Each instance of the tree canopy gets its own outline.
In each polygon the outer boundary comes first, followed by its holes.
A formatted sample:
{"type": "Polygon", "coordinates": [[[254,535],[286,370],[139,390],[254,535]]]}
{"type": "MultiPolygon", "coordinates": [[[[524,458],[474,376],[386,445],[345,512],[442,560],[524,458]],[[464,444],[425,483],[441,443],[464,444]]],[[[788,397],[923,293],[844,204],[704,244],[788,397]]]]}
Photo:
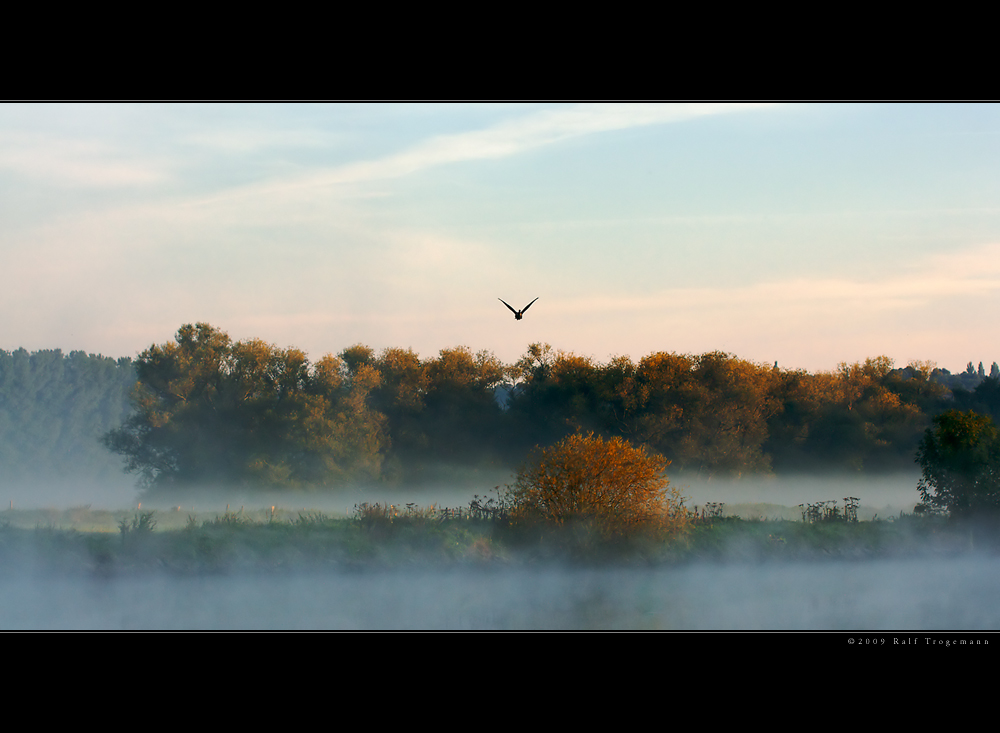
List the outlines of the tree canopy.
{"type": "Polygon", "coordinates": [[[976,374],[976,391],[948,387],[948,374],[928,362],[916,362],[897,370],[885,355],[839,366],[835,371],[811,373],[750,361],[719,351],[702,354],[654,353],[635,361],[622,355],[605,362],[534,342],[514,364],[506,365],[489,352],[457,346],[423,359],[411,349],[387,348],[379,352],[360,342],[311,363],[298,348],[280,348],[257,339],[234,342],[216,327],[200,322],[180,327],[173,341],[151,346],[133,361],[138,382],[132,396],[134,414],[105,436],[105,444],[124,458],[126,467],[152,489],[212,484],[325,489],[360,480],[400,481],[417,478],[443,464],[510,469],[535,445],[552,445],[575,433],[623,439],[672,461],[674,469],[711,475],[814,470],[872,471],[908,469],[930,418],[952,406],[972,405],[997,410],[997,380],[976,374]]]}
{"type": "Polygon", "coordinates": [[[918,449],[917,460],[923,472],[918,487],[925,506],[932,509],[948,511],[952,516],[965,517],[1000,514],[1000,435],[994,422],[990,417],[972,412],[950,410],[933,418],[934,427],[927,429],[918,449]]]}
{"type": "Polygon", "coordinates": [[[181,326],[174,341],[148,348],[135,361],[138,380],[133,396],[136,412],[120,427],[105,435],[106,446],[124,457],[127,471],[139,473],[145,485],[152,488],[222,485],[301,487],[329,487],[348,477],[377,476],[385,443],[384,417],[368,408],[369,393],[381,382],[378,370],[361,362],[351,372],[340,358],[328,355],[312,366],[298,349],[282,349],[256,339],[233,343],[227,334],[205,323],[181,326]]]}

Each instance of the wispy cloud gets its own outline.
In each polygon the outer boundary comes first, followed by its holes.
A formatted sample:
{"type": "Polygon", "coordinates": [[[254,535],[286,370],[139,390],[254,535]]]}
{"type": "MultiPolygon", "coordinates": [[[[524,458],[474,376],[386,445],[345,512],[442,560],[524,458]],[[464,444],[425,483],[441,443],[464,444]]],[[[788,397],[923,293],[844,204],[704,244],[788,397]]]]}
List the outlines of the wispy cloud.
{"type": "Polygon", "coordinates": [[[546,110],[503,122],[486,129],[434,137],[409,150],[378,161],[350,166],[333,175],[336,179],[358,176],[382,178],[408,174],[428,167],[449,163],[507,157],[581,136],[623,129],[682,121],[698,117],[729,113],[750,108],[756,105],[720,104],[610,105],[586,105],[566,110],[546,110]]]}
{"type": "Polygon", "coordinates": [[[758,108],[761,104],[615,104],[583,105],[567,109],[537,111],[498,123],[483,129],[432,137],[404,151],[374,160],[356,162],[330,169],[281,180],[247,186],[205,199],[200,203],[210,203],[219,199],[267,194],[271,196],[284,192],[300,192],[305,189],[400,178],[439,165],[508,157],[582,136],[637,127],[678,122],[708,116],[726,114],[758,108]]]}
{"type": "Polygon", "coordinates": [[[137,159],[125,155],[110,144],[99,141],[54,137],[50,135],[16,132],[0,134],[0,170],[6,169],[22,176],[60,186],[110,188],[158,183],[167,177],[165,169],[147,159],[137,159]]]}
{"type": "Polygon", "coordinates": [[[667,309],[677,311],[735,309],[750,307],[774,309],[808,309],[833,313],[898,310],[927,305],[939,300],[957,296],[966,297],[1000,293],[1000,244],[988,244],[947,255],[930,256],[911,265],[856,279],[800,276],[779,281],[750,283],[736,287],[678,288],[644,296],[612,295],[582,298],[555,306],[572,312],[643,311],[667,309]]]}

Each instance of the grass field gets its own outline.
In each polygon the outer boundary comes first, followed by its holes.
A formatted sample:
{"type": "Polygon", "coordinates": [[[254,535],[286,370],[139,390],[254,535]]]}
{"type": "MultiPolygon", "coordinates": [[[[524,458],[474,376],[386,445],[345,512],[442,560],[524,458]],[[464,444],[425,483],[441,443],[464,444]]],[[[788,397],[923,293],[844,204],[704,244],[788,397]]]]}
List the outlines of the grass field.
{"type": "Polygon", "coordinates": [[[491,518],[461,510],[375,504],[358,506],[352,516],[338,516],[315,511],[240,507],[221,512],[147,511],[106,511],[85,506],[67,509],[9,510],[0,513],[0,574],[50,571],[108,574],[162,571],[177,573],[390,567],[413,565],[509,565],[554,560],[588,563],[682,563],[696,560],[755,562],[767,560],[852,559],[944,555],[993,547],[992,535],[954,526],[943,518],[908,515],[872,521],[803,521],[800,509],[764,504],[727,507],[732,513],[696,520],[683,536],[666,540],[646,538],[609,544],[599,540],[584,526],[563,527],[525,534],[491,518]]]}

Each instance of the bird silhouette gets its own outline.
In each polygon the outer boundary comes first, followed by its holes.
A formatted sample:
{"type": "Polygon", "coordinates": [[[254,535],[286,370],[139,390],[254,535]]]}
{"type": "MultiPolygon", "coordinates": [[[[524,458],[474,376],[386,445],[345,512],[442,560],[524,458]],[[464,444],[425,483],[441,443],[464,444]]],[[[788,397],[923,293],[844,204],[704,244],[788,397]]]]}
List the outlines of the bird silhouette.
{"type": "Polygon", "coordinates": [[[514,313],[515,320],[521,320],[524,314],[533,303],[540,298],[537,297],[521,310],[516,310],[506,302],[499,298],[498,299],[514,313]]]}

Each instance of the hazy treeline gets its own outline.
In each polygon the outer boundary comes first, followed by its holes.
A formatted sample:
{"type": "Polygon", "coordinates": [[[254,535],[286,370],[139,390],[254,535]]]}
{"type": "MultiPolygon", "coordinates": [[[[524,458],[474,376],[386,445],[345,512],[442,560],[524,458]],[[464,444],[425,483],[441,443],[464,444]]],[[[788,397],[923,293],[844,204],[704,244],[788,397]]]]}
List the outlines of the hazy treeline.
{"type": "Polygon", "coordinates": [[[534,343],[516,363],[506,365],[490,353],[455,347],[423,359],[410,349],[388,348],[379,353],[360,344],[311,362],[297,348],[282,349],[258,340],[232,342],[224,332],[207,324],[182,327],[174,341],[151,347],[134,360],[59,350],[0,352],[0,481],[55,476],[97,480],[119,471],[118,452],[149,486],[215,484],[332,487],[358,479],[391,483],[415,480],[444,464],[515,469],[535,445],[550,445],[577,430],[622,437],[660,452],[678,468],[716,475],[761,472],[915,470],[915,450],[932,417],[948,409],[974,410],[1000,421],[1000,379],[972,366],[957,375],[921,362],[897,370],[886,356],[839,366],[835,371],[814,373],[747,361],[721,352],[693,355],[659,352],[635,362],[625,356],[601,362],[534,343]]]}
{"type": "Polygon", "coordinates": [[[622,436],[663,453],[679,468],[715,474],[772,471],[862,470],[883,471],[913,468],[915,448],[931,417],[961,400],[977,404],[975,409],[1000,411],[1000,403],[989,390],[1000,380],[977,375],[958,378],[926,361],[895,370],[891,358],[880,356],[853,364],[841,363],[835,371],[812,373],[748,361],[722,352],[693,355],[659,352],[635,362],[624,356],[602,365],[588,358],[555,352],[548,346],[532,345],[511,372],[516,382],[510,413],[524,431],[532,431],[544,443],[566,425],[622,436]]]}
{"type": "Polygon", "coordinates": [[[130,358],[114,359],[78,351],[66,355],[59,350],[44,350],[30,353],[22,348],[12,352],[0,350],[0,482],[68,476],[102,479],[121,472],[117,461],[109,461],[108,451],[99,441],[103,434],[122,423],[132,412],[130,393],[136,381],[135,371],[130,358]]]}
{"type": "Polygon", "coordinates": [[[896,370],[888,356],[840,366],[833,372],[810,373],[751,362],[722,352],[693,355],[659,352],[637,361],[622,356],[603,363],[534,343],[515,364],[504,364],[492,354],[459,347],[443,350],[434,358],[421,358],[410,349],[391,348],[378,352],[359,344],[310,364],[303,352],[252,340],[233,343],[225,333],[207,324],[182,326],[174,341],[149,348],[134,361],[140,383],[133,399],[137,411],[105,440],[152,489],[226,483],[249,486],[335,487],[357,479],[389,482],[408,481],[441,464],[515,468],[534,445],[549,445],[578,429],[624,438],[664,454],[676,468],[722,474],[840,469],[853,471],[914,470],[915,449],[932,416],[953,407],[1000,415],[1000,380],[975,372],[955,376],[922,362],[896,370]]]}
{"type": "Polygon", "coordinates": [[[283,349],[256,339],[234,342],[223,332],[207,324],[183,325],[173,342],[150,347],[134,361],[139,381],[134,397],[136,411],[123,426],[107,435],[106,445],[126,458],[127,469],[138,473],[145,484],[155,489],[229,485],[304,488],[333,488],[354,481],[397,481],[414,479],[429,465],[497,462],[511,447],[502,436],[509,423],[493,392],[506,379],[504,365],[492,356],[460,348],[443,350],[436,359],[422,360],[410,350],[389,349],[376,358],[370,349],[358,345],[311,363],[298,348],[283,349]]]}

